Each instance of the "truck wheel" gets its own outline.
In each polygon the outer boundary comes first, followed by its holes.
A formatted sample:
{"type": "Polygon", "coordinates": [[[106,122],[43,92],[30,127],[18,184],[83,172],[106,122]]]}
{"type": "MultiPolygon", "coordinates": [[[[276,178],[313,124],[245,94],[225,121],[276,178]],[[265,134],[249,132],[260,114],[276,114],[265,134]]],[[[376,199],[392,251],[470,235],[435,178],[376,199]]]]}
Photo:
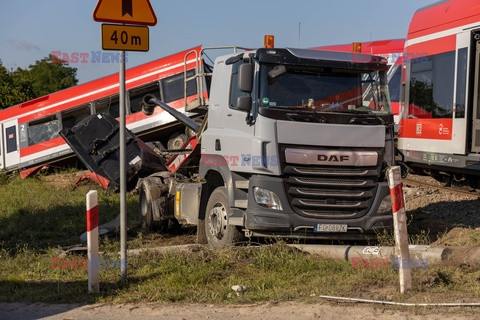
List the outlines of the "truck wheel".
{"type": "Polygon", "coordinates": [[[213,249],[219,249],[231,246],[237,242],[241,241],[243,237],[241,233],[236,226],[229,225],[227,224],[228,220],[229,208],[227,197],[227,192],[225,187],[217,187],[210,196],[206,207],[205,220],[204,219],[207,242],[213,249]]]}
{"type": "Polygon", "coordinates": [[[143,188],[141,188],[139,195],[139,214],[140,228],[143,230],[154,230],[160,232],[165,232],[168,228],[169,222],[168,220],[162,221],[154,221],[153,216],[153,211],[151,202],[148,199],[143,188]]]}
{"type": "Polygon", "coordinates": [[[139,217],[140,225],[141,229],[146,230],[150,229],[152,224],[153,218],[152,206],[150,202],[147,198],[145,192],[146,191],[142,188],[140,191],[139,198],[139,217]]]}

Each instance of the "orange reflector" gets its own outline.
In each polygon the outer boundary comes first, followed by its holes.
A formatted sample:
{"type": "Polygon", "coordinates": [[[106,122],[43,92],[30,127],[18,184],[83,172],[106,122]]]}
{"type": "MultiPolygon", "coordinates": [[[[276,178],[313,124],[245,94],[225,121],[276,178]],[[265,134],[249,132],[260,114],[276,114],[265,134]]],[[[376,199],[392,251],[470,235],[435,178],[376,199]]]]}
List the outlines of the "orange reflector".
{"type": "Polygon", "coordinates": [[[264,48],[274,48],[274,36],[272,35],[265,35],[264,38],[264,48]]]}
{"type": "Polygon", "coordinates": [[[362,51],[362,44],[359,42],[353,42],[352,45],[352,52],[361,53],[362,51]]]}

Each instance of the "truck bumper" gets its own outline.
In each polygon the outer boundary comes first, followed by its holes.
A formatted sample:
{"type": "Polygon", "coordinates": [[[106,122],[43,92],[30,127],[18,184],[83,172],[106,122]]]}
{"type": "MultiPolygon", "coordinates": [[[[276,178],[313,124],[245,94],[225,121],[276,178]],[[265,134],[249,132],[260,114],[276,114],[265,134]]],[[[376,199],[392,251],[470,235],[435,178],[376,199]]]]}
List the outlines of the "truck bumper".
{"type": "Polygon", "coordinates": [[[323,238],[350,239],[363,238],[373,236],[379,231],[392,228],[392,215],[391,211],[381,214],[377,212],[381,202],[385,197],[389,195],[389,190],[387,182],[382,182],[378,183],[372,204],[367,213],[359,217],[350,218],[346,217],[309,217],[299,214],[293,210],[286,193],[282,178],[263,176],[252,176],[249,182],[248,203],[247,209],[244,213],[244,227],[251,232],[252,235],[265,236],[269,236],[276,235],[284,237],[323,238]],[[253,187],[260,187],[275,192],[280,199],[283,210],[275,210],[263,207],[255,202],[253,187]],[[347,232],[330,233],[318,232],[313,232],[316,224],[347,224],[347,232]]]}

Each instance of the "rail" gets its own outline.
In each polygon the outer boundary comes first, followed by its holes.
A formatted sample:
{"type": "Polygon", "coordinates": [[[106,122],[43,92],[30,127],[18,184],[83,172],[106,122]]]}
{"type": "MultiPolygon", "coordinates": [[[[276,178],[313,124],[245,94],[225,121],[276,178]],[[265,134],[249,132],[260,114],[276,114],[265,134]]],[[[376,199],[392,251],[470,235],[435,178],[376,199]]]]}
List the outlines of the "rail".
{"type": "Polygon", "coordinates": [[[439,185],[426,182],[422,182],[414,180],[407,178],[403,178],[402,181],[404,185],[415,187],[422,187],[435,188],[444,191],[452,193],[460,194],[461,195],[466,196],[472,199],[477,199],[480,197],[480,193],[477,192],[479,191],[473,190],[469,191],[465,190],[462,190],[461,187],[449,186],[441,186],[439,185]]]}

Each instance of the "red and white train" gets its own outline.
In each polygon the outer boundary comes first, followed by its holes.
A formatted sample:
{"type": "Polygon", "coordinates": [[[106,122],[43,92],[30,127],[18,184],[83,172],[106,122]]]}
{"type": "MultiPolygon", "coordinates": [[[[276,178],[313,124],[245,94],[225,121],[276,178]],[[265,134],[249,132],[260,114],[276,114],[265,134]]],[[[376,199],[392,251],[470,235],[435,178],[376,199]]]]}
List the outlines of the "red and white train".
{"type": "Polygon", "coordinates": [[[403,83],[404,101],[399,128],[398,148],[403,152],[410,167],[427,171],[433,175],[446,173],[451,177],[466,177],[471,181],[479,183],[480,174],[480,2],[476,0],[444,0],[417,10],[410,23],[406,40],[403,61],[403,83]]]}
{"type": "MultiPolygon", "coordinates": [[[[91,114],[104,113],[119,117],[119,90],[118,73],[95,80],[25,102],[0,111],[0,169],[12,170],[17,169],[24,170],[47,163],[57,162],[73,158],[74,153],[58,134],[59,130],[72,127],[76,123],[91,114]]],[[[159,130],[168,133],[168,128],[176,122],[174,118],[159,108],[155,109],[155,116],[148,117],[143,114],[140,102],[145,94],[153,94],[171,106],[183,112],[185,104],[184,94],[184,77],[185,69],[187,78],[186,93],[188,103],[199,97],[196,79],[188,80],[195,75],[195,71],[198,65],[197,60],[200,55],[201,46],[168,56],[127,70],[126,75],[127,103],[126,118],[127,128],[141,137],[147,137],[155,134],[159,130]],[[184,62],[187,52],[188,61],[184,62]]]]}

